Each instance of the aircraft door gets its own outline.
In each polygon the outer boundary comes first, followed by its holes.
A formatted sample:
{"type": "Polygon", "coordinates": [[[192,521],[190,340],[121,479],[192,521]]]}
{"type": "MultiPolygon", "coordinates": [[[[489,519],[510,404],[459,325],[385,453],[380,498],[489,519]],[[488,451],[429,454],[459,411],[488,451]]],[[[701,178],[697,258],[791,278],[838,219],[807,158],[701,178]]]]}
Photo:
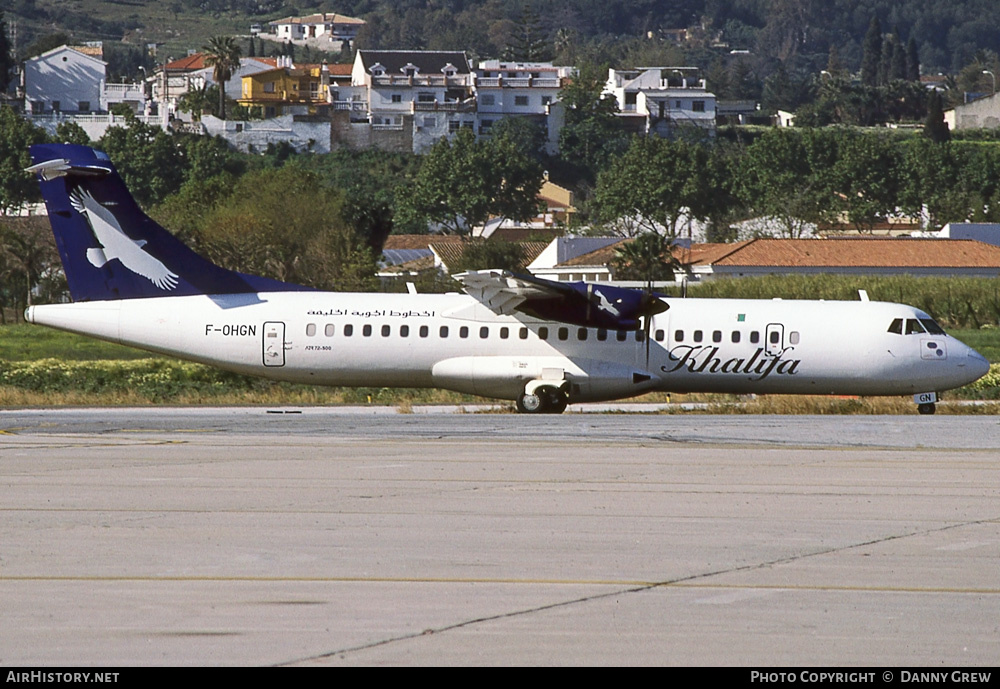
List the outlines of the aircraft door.
{"type": "Polygon", "coordinates": [[[265,322],[263,328],[262,353],[263,361],[263,365],[267,367],[279,367],[285,365],[285,324],[282,322],[265,322]]]}
{"type": "Polygon", "coordinates": [[[776,323],[772,323],[767,325],[765,333],[765,346],[767,355],[778,356],[784,351],[784,329],[783,324],[776,323]]]}

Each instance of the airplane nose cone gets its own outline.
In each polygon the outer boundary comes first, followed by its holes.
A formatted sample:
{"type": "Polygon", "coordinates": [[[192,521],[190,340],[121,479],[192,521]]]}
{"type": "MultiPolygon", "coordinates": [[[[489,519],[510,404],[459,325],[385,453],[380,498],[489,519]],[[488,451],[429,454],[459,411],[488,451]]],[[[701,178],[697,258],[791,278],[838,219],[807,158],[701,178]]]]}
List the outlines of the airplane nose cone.
{"type": "Polygon", "coordinates": [[[990,370],[990,365],[989,361],[974,349],[969,348],[968,353],[968,362],[967,366],[970,376],[975,376],[972,381],[977,380],[987,374],[990,370]]]}

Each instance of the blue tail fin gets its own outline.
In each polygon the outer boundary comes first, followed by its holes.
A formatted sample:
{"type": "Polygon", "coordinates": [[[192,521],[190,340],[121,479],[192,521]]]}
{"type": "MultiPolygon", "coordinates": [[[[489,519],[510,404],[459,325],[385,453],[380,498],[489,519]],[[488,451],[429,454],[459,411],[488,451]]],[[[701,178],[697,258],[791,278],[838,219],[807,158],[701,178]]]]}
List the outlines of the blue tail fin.
{"type": "Polygon", "coordinates": [[[85,146],[62,144],[31,145],[30,152],[33,164],[28,170],[37,173],[73,301],[108,300],[168,296],[232,294],[306,290],[310,288],[224,269],[201,257],[144,214],[132,197],[106,154],[85,146]]]}

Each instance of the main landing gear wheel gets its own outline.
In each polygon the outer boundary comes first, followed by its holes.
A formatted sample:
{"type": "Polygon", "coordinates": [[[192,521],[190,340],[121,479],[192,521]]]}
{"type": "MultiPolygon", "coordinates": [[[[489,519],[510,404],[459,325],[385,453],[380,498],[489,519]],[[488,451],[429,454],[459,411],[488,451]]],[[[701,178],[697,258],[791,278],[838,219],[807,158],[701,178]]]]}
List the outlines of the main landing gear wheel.
{"type": "Polygon", "coordinates": [[[936,409],[936,405],[933,403],[920,403],[917,408],[919,414],[924,415],[931,415],[935,413],[936,409]]]}
{"type": "Polygon", "coordinates": [[[545,400],[545,411],[548,413],[559,414],[565,411],[568,403],[568,398],[564,391],[554,387],[546,386],[539,389],[536,393],[543,396],[545,400]]]}
{"type": "Polygon", "coordinates": [[[543,397],[537,392],[533,394],[523,394],[516,399],[516,406],[519,413],[542,413],[544,405],[543,397]]]}
{"type": "Polygon", "coordinates": [[[560,389],[552,386],[541,386],[531,394],[522,394],[516,401],[517,410],[521,413],[552,413],[557,414],[561,413],[566,409],[568,402],[567,394],[560,389]]]}

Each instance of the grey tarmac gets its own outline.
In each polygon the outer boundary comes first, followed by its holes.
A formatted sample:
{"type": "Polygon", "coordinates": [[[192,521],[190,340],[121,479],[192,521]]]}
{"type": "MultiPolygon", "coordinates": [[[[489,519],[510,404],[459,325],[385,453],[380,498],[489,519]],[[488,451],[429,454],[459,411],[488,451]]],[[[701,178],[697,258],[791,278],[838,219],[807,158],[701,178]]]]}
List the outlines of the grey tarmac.
{"type": "Polygon", "coordinates": [[[545,417],[384,409],[170,409],[0,410],[0,664],[7,666],[253,665],[784,665],[994,666],[1000,652],[1000,421],[992,416],[820,417],[670,415],[576,413],[545,417]]]}

